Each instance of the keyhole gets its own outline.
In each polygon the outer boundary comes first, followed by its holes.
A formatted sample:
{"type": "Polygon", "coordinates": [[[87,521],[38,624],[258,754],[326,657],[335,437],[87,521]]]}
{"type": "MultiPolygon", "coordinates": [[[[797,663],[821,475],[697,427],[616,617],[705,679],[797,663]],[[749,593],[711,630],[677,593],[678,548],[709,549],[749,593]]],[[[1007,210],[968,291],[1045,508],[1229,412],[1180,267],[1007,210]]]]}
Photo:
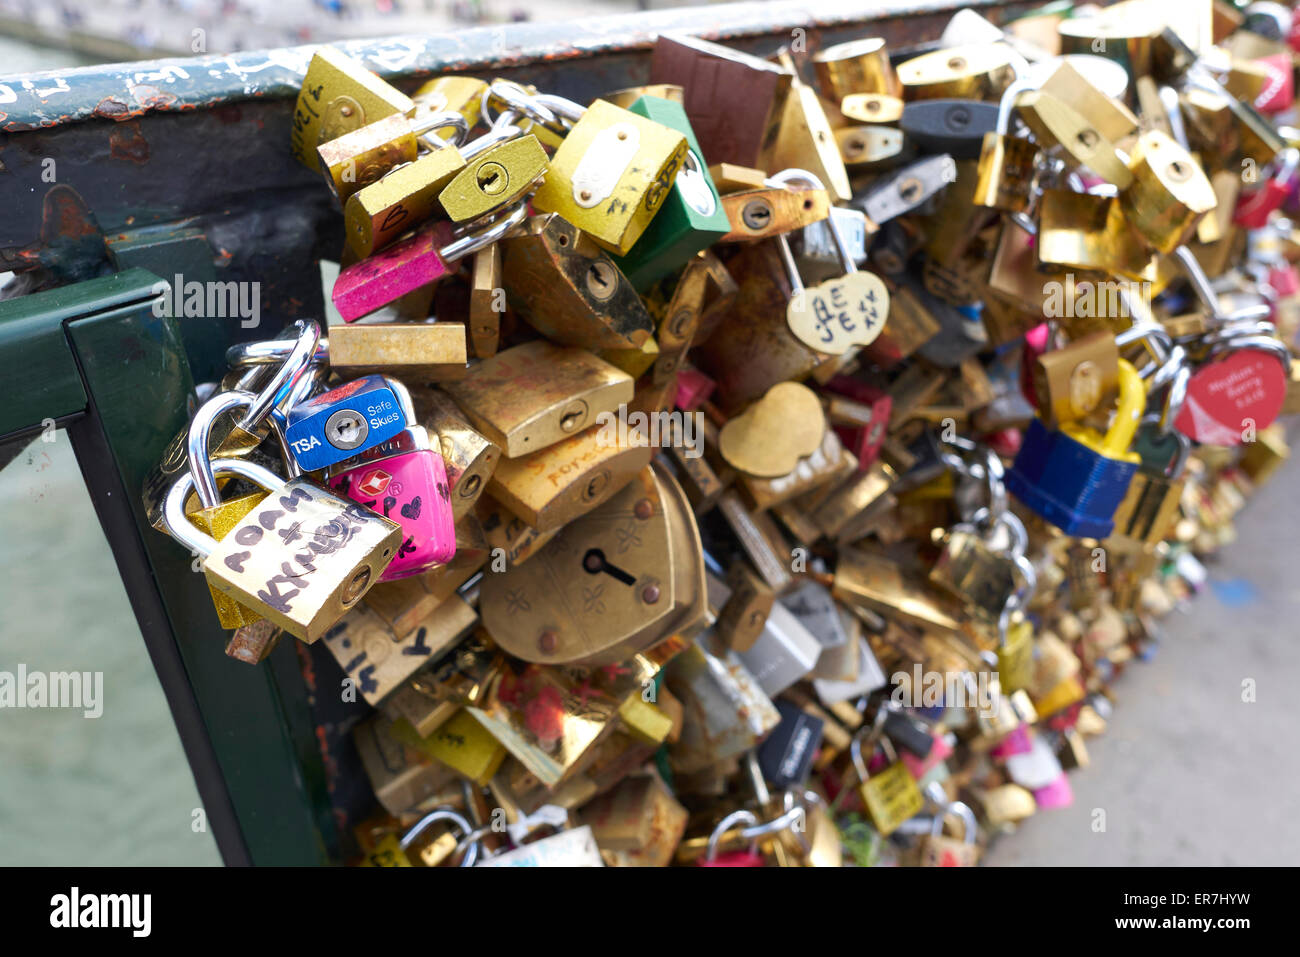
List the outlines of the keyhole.
{"type": "Polygon", "coordinates": [[[592,548],[587,551],[583,559],[583,569],[590,574],[596,574],[605,573],[626,585],[632,586],[636,580],[634,576],[608,562],[602,550],[598,548],[592,548]]]}
{"type": "Polygon", "coordinates": [[[910,178],[899,185],[899,196],[906,202],[912,202],[918,198],[921,191],[920,182],[913,178],[910,178]]]}
{"type": "Polygon", "coordinates": [[[490,162],[483,164],[476,173],[476,181],[482,192],[488,195],[497,195],[505,190],[509,178],[507,171],[500,163],[490,162]]]}
{"type": "Polygon", "coordinates": [[[600,259],[591,263],[586,274],[586,283],[588,290],[595,299],[604,300],[610,298],[614,293],[616,288],[615,275],[610,264],[600,259]]]}
{"type": "Polygon", "coordinates": [[[768,204],[758,199],[746,205],[742,212],[742,220],[747,227],[754,230],[764,229],[771,223],[773,212],[768,204]]]}

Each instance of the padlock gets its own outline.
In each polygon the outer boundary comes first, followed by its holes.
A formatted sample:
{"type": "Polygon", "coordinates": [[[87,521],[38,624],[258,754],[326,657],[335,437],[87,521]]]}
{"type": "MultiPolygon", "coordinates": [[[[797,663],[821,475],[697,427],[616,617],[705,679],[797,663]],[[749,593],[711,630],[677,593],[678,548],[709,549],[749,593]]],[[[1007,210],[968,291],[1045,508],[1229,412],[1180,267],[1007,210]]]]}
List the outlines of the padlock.
{"type": "Polygon", "coordinates": [[[635,773],[625,778],[614,788],[586,803],[579,811],[580,822],[590,827],[602,852],[614,851],[621,855],[622,861],[633,866],[668,866],[685,829],[689,814],[656,773],[635,773]]]}
{"type": "Polygon", "coordinates": [[[811,454],[820,446],[826,427],[820,404],[812,391],[802,384],[786,381],[774,386],[742,414],[729,419],[718,433],[717,449],[726,464],[749,475],[772,478],[786,475],[795,468],[800,458],[811,454]]]}
{"type": "Polygon", "coordinates": [[[312,171],[320,169],[317,145],[337,138],[364,125],[394,114],[414,116],[416,103],[350,57],[331,47],[321,47],[313,54],[297,98],[291,125],[291,151],[297,160],[312,171]]]}
{"type": "Polygon", "coordinates": [[[780,721],[779,713],[734,652],[717,646],[704,635],[693,642],[664,667],[664,683],[685,706],[686,716],[679,740],[669,747],[669,762],[675,774],[693,773],[740,755],[757,745],[780,721]]]}
{"type": "Polygon", "coordinates": [[[1114,336],[1105,331],[1098,331],[1070,342],[1067,346],[1042,353],[1033,361],[1031,383],[1035,403],[1045,424],[1052,427],[1084,418],[1113,397],[1118,386],[1118,370],[1119,348],[1114,336]]]}
{"type": "Polygon", "coordinates": [[[541,339],[506,349],[476,364],[467,379],[446,383],[444,387],[475,427],[490,441],[500,447],[507,458],[515,458],[550,446],[591,426],[602,412],[612,413],[633,399],[634,391],[631,377],[582,349],[557,347],[541,339]]]}
{"type": "Polygon", "coordinates": [[[794,684],[812,673],[822,652],[822,646],[814,635],[779,600],[771,608],[758,639],[747,649],[735,652],[765,694],[774,697],[794,684]]]}
{"type": "Polygon", "coordinates": [[[1040,147],[1046,150],[1057,149],[1061,157],[1073,168],[1086,167],[1123,192],[1133,182],[1133,174],[1120,156],[1114,143],[1101,134],[1091,120],[1062,99],[1040,90],[1029,90],[1015,99],[1015,107],[1020,117],[1029,128],[1040,147]]]}
{"type": "Polygon", "coordinates": [[[924,158],[899,169],[875,181],[863,195],[854,198],[850,205],[863,211],[868,219],[868,234],[889,221],[914,210],[958,179],[958,172],[952,157],[945,154],[924,158]]]}
{"type": "Polygon", "coordinates": [[[644,293],[652,284],[691,260],[696,254],[710,246],[732,229],[721,199],[704,160],[702,151],[682,103],[654,96],[643,96],[626,108],[631,112],[681,133],[687,140],[686,156],[661,207],[628,254],[614,256],[614,262],[638,291],[644,293]]]}
{"type": "Polygon", "coordinates": [[[495,354],[499,345],[501,316],[507,306],[503,295],[501,254],[499,245],[494,244],[475,252],[472,264],[472,276],[468,316],[469,336],[474,355],[479,358],[487,358],[495,354]]]}
{"type": "Polygon", "coordinates": [[[803,83],[788,49],[782,49],[773,57],[792,77],[783,115],[778,125],[776,138],[764,157],[763,167],[770,169],[798,168],[809,172],[825,185],[833,200],[846,201],[852,196],[848,175],[833,135],[831,124],[815,90],[803,83]]]}
{"type": "Polygon", "coordinates": [[[709,603],[716,609],[715,633],[732,651],[745,652],[751,648],[761,635],[775,600],[775,593],[745,561],[734,561],[728,570],[726,584],[711,574],[708,580],[709,603]]]}
{"type": "MultiPolygon", "coordinates": [[[[843,271],[843,277],[824,281],[809,289],[804,289],[786,237],[778,235],[777,242],[792,285],[792,294],[786,309],[786,320],[794,336],[810,349],[833,355],[842,355],[852,347],[869,345],[883,331],[889,311],[889,294],[882,281],[873,274],[859,270],[835,220],[830,218],[827,222],[843,271]]],[[[821,188],[821,183],[812,179],[813,188],[821,188]]],[[[812,178],[805,172],[806,181],[812,178]]]]}
{"type": "Polygon", "coordinates": [[[1144,416],[1133,443],[1142,460],[1125,497],[1115,513],[1115,535],[1127,540],[1149,545],[1157,544],[1168,536],[1179,514],[1184,483],[1182,476],[1191,449],[1189,438],[1173,429],[1161,436],[1159,428],[1160,415],[1155,413],[1144,416]]]}
{"type": "Polygon", "coordinates": [[[888,126],[855,125],[842,127],[834,131],[834,139],[844,165],[852,170],[855,176],[863,172],[887,169],[897,165],[910,155],[907,148],[908,143],[902,131],[888,126]]]}
{"type": "Polygon", "coordinates": [[[765,861],[758,849],[756,829],[761,825],[758,818],[752,811],[738,810],[721,819],[710,834],[705,855],[696,861],[696,865],[702,867],[765,867],[765,861]],[[742,851],[719,852],[719,845],[723,837],[738,825],[745,825],[738,831],[740,835],[751,840],[748,848],[742,851]]]}
{"type": "MultiPolygon", "coordinates": [[[[760,478],[741,472],[736,473],[735,481],[748,503],[758,510],[771,509],[794,500],[799,514],[820,504],[821,499],[858,467],[857,459],[845,450],[836,431],[828,429],[818,447],[808,454],[799,458],[793,468],[786,474],[770,478],[760,478]]],[[[780,516],[788,526],[788,512],[780,516]]],[[[807,541],[814,541],[820,534],[814,533],[807,541]]]]}
{"type": "MultiPolygon", "coordinates": [[[[424,83],[410,95],[420,108],[430,111],[451,111],[462,114],[470,130],[477,125],[480,117],[482,99],[489,85],[486,81],[472,77],[457,75],[448,75],[435,78],[424,83]]],[[[453,134],[450,129],[442,129],[433,134],[443,139],[450,139],[453,134]]]]}
{"type": "Polygon", "coordinates": [[[882,94],[896,98],[902,96],[902,87],[892,65],[886,41],[878,37],[870,37],[830,46],[816,52],[812,57],[813,69],[821,92],[837,105],[854,93],[882,94]]]}
{"type": "Polygon", "coordinates": [[[488,484],[488,493],[539,532],[556,530],[595,508],[619,491],[649,464],[653,451],[647,436],[632,425],[631,416],[621,429],[613,414],[601,413],[598,424],[536,452],[499,462],[488,484]]]}
{"type": "Polygon", "coordinates": [[[473,510],[475,504],[485,490],[501,456],[501,449],[472,427],[456,404],[450,397],[436,389],[418,389],[412,396],[418,420],[431,435],[438,437],[451,494],[453,516],[458,521],[473,510]]]}
{"type": "Polygon", "coordinates": [[[682,370],[681,363],[694,342],[702,320],[705,300],[711,281],[710,266],[704,257],[697,255],[690,259],[678,277],[668,300],[659,309],[651,303],[652,317],[656,319],[655,338],[660,349],[651,372],[653,382],[657,385],[665,385],[682,370]]]}
{"type": "Polygon", "coordinates": [[[662,34],[657,38],[651,55],[650,83],[670,83],[683,87],[685,110],[699,139],[703,159],[707,164],[730,163],[760,169],[776,137],[790,93],[792,76],[782,67],[748,54],[695,37],[662,34]]]}
{"type": "Polygon", "coordinates": [[[454,556],[456,547],[451,492],[440,447],[432,443],[425,428],[415,423],[415,413],[405,386],[389,378],[408,425],[393,437],[342,463],[328,468],[326,485],[401,525],[403,537],[396,556],[381,577],[381,581],[390,581],[416,574],[449,561],[454,556]]]}
{"type": "Polygon", "coordinates": [[[549,175],[549,165],[544,149],[536,136],[524,133],[512,122],[513,114],[503,113],[485,135],[466,144],[460,151],[467,163],[442,188],[437,197],[438,204],[452,222],[462,224],[476,221],[492,212],[514,205],[535,189],[542,177],[549,175]]]}
{"type": "Polygon", "coordinates": [[[809,281],[818,282],[837,274],[841,268],[837,244],[830,228],[833,222],[852,262],[860,266],[866,264],[868,240],[866,213],[846,207],[833,206],[827,219],[807,226],[801,231],[797,254],[797,265],[802,275],[809,281]]]}
{"type": "Polygon", "coordinates": [[[853,93],[844,97],[839,106],[840,114],[847,120],[867,124],[892,124],[898,122],[904,114],[904,103],[900,98],[880,93],[853,93]]]}
{"type": "Polygon", "coordinates": [[[453,129],[452,142],[431,147],[434,154],[442,154],[442,163],[435,167],[448,179],[465,164],[458,149],[468,131],[464,116],[454,112],[435,112],[411,118],[395,113],[355,129],[317,147],[319,166],[327,186],[340,205],[346,204],[350,197],[361,189],[374,183],[399,166],[414,163],[419,155],[419,145],[427,134],[439,129],[453,129]]]}
{"type": "Polygon", "coordinates": [[[569,523],[527,563],[487,577],[482,584],[483,623],[503,650],[523,660],[554,664],[578,663],[596,665],[622,661],[660,642],[667,634],[692,630],[702,623],[706,608],[702,551],[696,524],[683,494],[669,474],[651,466],[599,507],[569,523]]]}
{"type": "MultiPolygon", "coordinates": [[[[438,660],[459,644],[478,624],[477,612],[463,598],[456,594],[441,602],[413,623],[396,628],[365,602],[324,633],[324,643],[364,699],[372,705],[379,706],[414,675],[426,666],[438,660]]],[[[433,729],[426,729],[425,738],[433,729]]]]}
{"type": "Polygon", "coordinates": [[[820,650],[811,674],[817,678],[839,679],[846,673],[852,673],[857,667],[858,652],[856,642],[851,640],[850,630],[846,628],[838,605],[825,585],[816,581],[806,581],[780,597],[780,602],[805,628],[819,642],[820,650]]]}
{"type": "Polygon", "coordinates": [[[484,227],[458,235],[449,222],[426,223],[415,232],[375,254],[341,270],[331,293],[332,300],[345,321],[351,322],[413,291],[448,276],[457,261],[494,243],[506,235],[526,218],[526,206],[520,205],[484,227]]]}
{"type": "Polygon", "coordinates": [[[977,826],[974,814],[966,804],[956,801],[947,804],[936,814],[929,834],[923,836],[920,846],[920,865],[930,867],[975,867],[978,861],[979,850],[976,844],[977,826]],[[963,836],[960,841],[944,834],[945,818],[954,813],[961,818],[963,825],[963,836]]]}
{"type": "Polygon", "coordinates": [[[763,187],[732,192],[722,191],[722,203],[732,228],[719,242],[751,242],[791,232],[826,219],[829,213],[829,199],[825,190],[811,187],[794,188],[765,179],[763,187]]]}
{"type": "Polygon", "coordinates": [[[924,799],[906,766],[898,757],[882,728],[886,709],[881,708],[873,725],[863,727],[853,738],[850,747],[852,762],[858,776],[857,793],[868,816],[878,833],[883,837],[887,837],[924,808],[924,799]],[[863,756],[863,738],[873,745],[872,756],[876,747],[883,748],[888,762],[884,770],[872,775],[863,756]]]}
{"type": "Polygon", "coordinates": [[[1037,144],[1028,138],[1009,136],[1015,99],[1024,89],[1017,83],[1010,86],[998,109],[995,130],[984,134],[978,156],[978,178],[973,201],[977,205],[1022,214],[1030,206],[1035,169],[1039,153],[1037,144]]]}
{"type": "Polygon", "coordinates": [[[438,198],[442,190],[466,165],[465,157],[455,146],[448,146],[394,166],[380,177],[351,193],[344,202],[344,235],[350,251],[362,259],[387,246],[409,231],[440,212],[438,198]]]}
{"type": "Polygon", "coordinates": [[[1064,271],[1074,269],[1085,271],[1113,273],[1137,281],[1150,281],[1155,276],[1155,262],[1148,246],[1131,228],[1117,198],[1050,188],[1040,194],[1038,206],[1038,229],[1035,244],[1039,266],[1046,270],[1064,271]]]}
{"type": "Polygon", "coordinates": [[[244,663],[256,665],[267,659],[277,646],[284,634],[283,630],[262,617],[257,622],[239,627],[233,631],[224,650],[226,655],[244,663]]]}
{"type": "Polygon", "coordinates": [[[1196,160],[1176,142],[1159,131],[1152,130],[1141,134],[1131,152],[1128,165],[1132,182],[1120,188],[1119,203],[1129,225],[1148,245],[1167,255],[1190,238],[1201,218],[1214,209],[1217,200],[1212,186],[1196,160]]]}
{"type": "Polygon", "coordinates": [[[1129,449],[1145,403],[1145,387],[1133,366],[1127,360],[1119,359],[1118,402],[1113,422],[1104,436],[1092,428],[1072,422],[1050,432],[1038,417],[1031,423],[1014,464],[1006,477],[1006,487],[1026,506],[1068,534],[1078,537],[1104,538],[1112,531],[1114,514],[1125,495],[1141,457],[1129,449]]]}
{"type": "Polygon", "coordinates": [[[230,470],[267,489],[271,493],[219,542],[189,525],[182,508],[194,481],[187,474],[176,481],[163,504],[168,531],[183,545],[199,555],[209,584],[310,644],[322,635],[375,584],[396,555],[401,539],[400,526],[350,501],[303,477],[284,482],[268,470],[246,462],[218,459],[213,462],[214,471],[230,470]]]}
{"type": "Polygon", "coordinates": [[[544,182],[532,199],[536,211],[558,213],[604,248],[623,256],[629,253],[666,200],[687,157],[688,144],[684,133],[599,99],[586,109],[557,97],[547,97],[544,103],[574,124],[552,158],[544,182]]]}
{"type": "Polygon", "coordinates": [[[1291,365],[1289,349],[1272,337],[1251,335],[1230,338],[1211,348],[1206,361],[1190,374],[1185,387],[1185,395],[1165,416],[1180,432],[1203,444],[1229,446],[1239,445],[1273,423],[1281,410],[1291,365]]]}
{"type": "Polygon", "coordinates": [[[954,526],[946,535],[939,556],[929,574],[929,580],[963,601],[975,618],[988,626],[997,627],[1003,612],[1033,573],[1023,554],[1027,541],[1025,529],[1013,512],[1003,512],[984,527],[964,522],[954,526]],[[1006,528],[1010,537],[1009,544],[999,545],[994,541],[1002,532],[1006,528]]]}
{"type": "Polygon", "coordinates": [[[1282,206],[1294,190],[1297,169],[1300,165],[1300,149],[1288,148],[1278,158],[1275,169],[1267,177],[1262,185],[1239,195],[1232,215],[1234,224],[1247,229],[1260,229],[1266,225],[1271,214],[1282,206]]]}
{"type": "Polygon", "coordinates": [[[502,240],[504,290],[522,318],[554,343],[588,349],[640,349],[653,334],[653,322],[636,291],[605,251],[586,234],[556,213],[531,217],[520,234],[502,240]]]}
{"type": "Polygon", "coordinates": [[[461,323],[446,322],[420,323],[397,322],[391,323],[340,324],[333,327],[326,341],[330,368],[342,376],[353,376],[385,372],[414,383],[436,382],[463,377],[467,371],[467,350],[465,326],[461,323]]]}
{"type": "Polygon", "coordinates": [[[324,468],[358,455],[397,436],[407,425],[400,401],[392,385],[381,375],[368,375],[298,403],[287,411],[285,426],[285,438],[299,467],[309,472],[324,468]]]}
{"type": "Polygon", "coordinates": [[[1006,87],[1014,80],[1013,52],[1004,44],[986,45],[972,44],[931,51],[898,64],[897,71],[904,101],[935,99],[959,99],[979,101],[997,101],[1006,87]]]}
{"type": "Polygon", "coordinates": [[[843,392],[843,396],[832,394],[826,401],[826,418],[856,459],[858,470],[865,471],[875,462],[886,436],[892,413],[892,399],[886,392],[848,378],[835,377],[827,384],[826,389],[834,393],[843,392]]]}
{"type": "MultiPolygon", "coordinates": [[[[899,127],[912,143],[926,153],[946,153],[957,159],[978,159],[987,137],[995,132],[1003,132],[1000,114],[1007,111],[996,104],[954,99],[932,99],[908,103],[904,108],[899,127]]],[[[1003,96],[1003,103],[1021,89],[1014,83],[1003,96]]]]}

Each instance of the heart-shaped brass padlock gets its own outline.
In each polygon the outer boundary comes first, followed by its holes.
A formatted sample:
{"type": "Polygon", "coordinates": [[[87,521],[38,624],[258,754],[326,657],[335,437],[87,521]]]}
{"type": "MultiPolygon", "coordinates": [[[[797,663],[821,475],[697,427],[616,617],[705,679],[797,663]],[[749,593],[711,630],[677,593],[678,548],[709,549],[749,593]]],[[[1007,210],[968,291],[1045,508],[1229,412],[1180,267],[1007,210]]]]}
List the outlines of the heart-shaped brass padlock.
{"type": "Polygon", "coordinates": [[[787,320],[792,333],[803,343],[816,351],[841,356],[855,345],[865,346],[873,342],[884,328],[889,308],[889,293],[880,278],[869,272],[855,271],[843,276],[825,281],[792,296],[787,308],[787,320]]]}

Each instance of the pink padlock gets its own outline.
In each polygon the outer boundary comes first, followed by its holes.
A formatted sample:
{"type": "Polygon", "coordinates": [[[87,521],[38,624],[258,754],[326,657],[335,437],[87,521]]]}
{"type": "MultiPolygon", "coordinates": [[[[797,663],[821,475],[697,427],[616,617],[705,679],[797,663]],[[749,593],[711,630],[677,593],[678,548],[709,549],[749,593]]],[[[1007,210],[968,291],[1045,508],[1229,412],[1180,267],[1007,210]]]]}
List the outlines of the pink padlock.
{"type": "Polygon", "coordinates": [[[1255,109],[1263,113],[1280,113],[1290,108],[1294,100],[1294,65],[1289,54],[1279,53],[1254,60],[1253,62],[1264,67],[1268,75],[1264,88],[1256,97],[1253,104],[1255,109]]]}
{"type": "Polygon", "coordinates": [[[1282,207],[1295,185],[1294,181],[1297,170],[1300,166],[1300,149],[1287,148],[1274,160],[1276,168],[1266,181],[1256,188],[1240,194],[1233,215],[1233,224],[1248,229],[1259,229],[1266,225],[1271,214],[1282,207]]]}
{"type": "Polygon", "coordinates": [[[1067,776],[1063,771],[1054,781],[1045,787],[1037,789],[1032,792],[1037,805],[1041,809],[1053,809],[1067,807],[1073,804],[1073,793],[1067,776]]]}
{"type": "Polygon", "coordinates": [[[1274,264],[1269,270],[1267,276],[1268,285],[1277,293],[1278,298],[1288,298],[1300,292],[1300,273],[1292,263],[1274,264]]]}
{"type": "MultiPolygon", "coordinates": [[[[449,483],[440,448],[431,443],[427,431],[421,426],[412,424],[391,439],[331,469],[326,480],[329,487],[382,514],[402,527],[403,539],[397,555],[381,576],[380,581],[390,581],[410,576],[447,562],[456,554],[456,538],[449,483]]],[[[408,391],[399,381],[388,378],[411,424],[416,418],[408,391]]]]}
{"type": "Polygon", "coordinates": [[[762,867],[766,865],[755,844],[744,850],[718,853],[718,844],[725,833],[738,824],[744,825],[747,832],[760,829],[760,822],[755,814],[747,810],[738,810],[724,817],[714,829],[710,835],[705,855],[696,862],[699,867],[762,867]]]}
{"type": "Polygon", "coordinates": [[[1033,374],[1036,360],[1047,352],[1050,339],[1050,329],[1048,324],[1044,322],[1028,331],[1024,337],[1024,345],[1021,356],[1020,384],[1021,392],[1032,407],[1037,408],[1037,398],[1033,385],[1033,374]]]}
{"type": "Polygon", "coordinates": [[[990,755],[995,758],[1004,759],[1013,755],[1030,753],[1033,749],[1033,742],[1029,733],[1029,726],[1025,724],[1020,724],[990,749],[990,755]]]}
{"type": "Polygon", "coordinates": [[[675,406],[682,411],[693,411],[710,398],[716,388],[716,382],[703,373],[693,368],[682,366],[677,373],[677,389],[675,399],[675,406]]]}
{"type": "Polygon", "coordinates": [[[421,287],[439,281],[451,273],[456,262],[502,239],[527,217],[527,205],[521,203],[480,231],[457,236],[454,225],[445,221],[426,223],[413,233],[373,255],[347,267],[339,273],[331,294],[333,302],[344,320],[350,322],[374,311],[421,287]]]}
{"type": "Polygon", "coordinates": [[[869,425],[858,427],[837,425],[835,429],[843,444],[857,458],[859,471],[868,471],[876,459],[886,437],[892,412],[892,398],[887,392],[846,376],[834,376],[826,385],[826,391],[837,393],[871,408],[871,420],[869,425]]]}
{"type": "Polygon", "coordinates": [[[935,735],[932,739],[933,743],[929,754],[924,758],[918,757],[905,749],[900,750],[900,757],[913,778],[919,781],[953,753],[953,749],[947,742],[944,735],[935,735]]]}

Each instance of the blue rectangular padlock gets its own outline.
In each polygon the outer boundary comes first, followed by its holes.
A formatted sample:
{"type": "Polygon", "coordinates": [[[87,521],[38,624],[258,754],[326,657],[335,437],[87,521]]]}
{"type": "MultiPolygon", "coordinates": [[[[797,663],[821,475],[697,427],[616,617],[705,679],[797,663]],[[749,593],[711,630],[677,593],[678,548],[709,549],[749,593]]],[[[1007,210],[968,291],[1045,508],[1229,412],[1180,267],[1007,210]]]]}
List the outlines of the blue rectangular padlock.
{"type": "Polygon", "coordinates": [[[382,375],[374,374],[344,384],[291,407],[286,416],[285,440],[300,468],[308,472],[326,468],[358,455],[391,439],[406,428],[407,422],[398,397],[382,375]]]}
{"type": "Polygon", "coordinates": [[[1114,526],[1114,514],[1125,496],[1138,465],[1135,461],[1109,458],[1060,431],[1047,429],[1036,417],[1029,426],[1014,464],[1005,477],[1006,488],[1029,508],[1071,536],[1101,539],[1110,535],[1114,526]]]}

